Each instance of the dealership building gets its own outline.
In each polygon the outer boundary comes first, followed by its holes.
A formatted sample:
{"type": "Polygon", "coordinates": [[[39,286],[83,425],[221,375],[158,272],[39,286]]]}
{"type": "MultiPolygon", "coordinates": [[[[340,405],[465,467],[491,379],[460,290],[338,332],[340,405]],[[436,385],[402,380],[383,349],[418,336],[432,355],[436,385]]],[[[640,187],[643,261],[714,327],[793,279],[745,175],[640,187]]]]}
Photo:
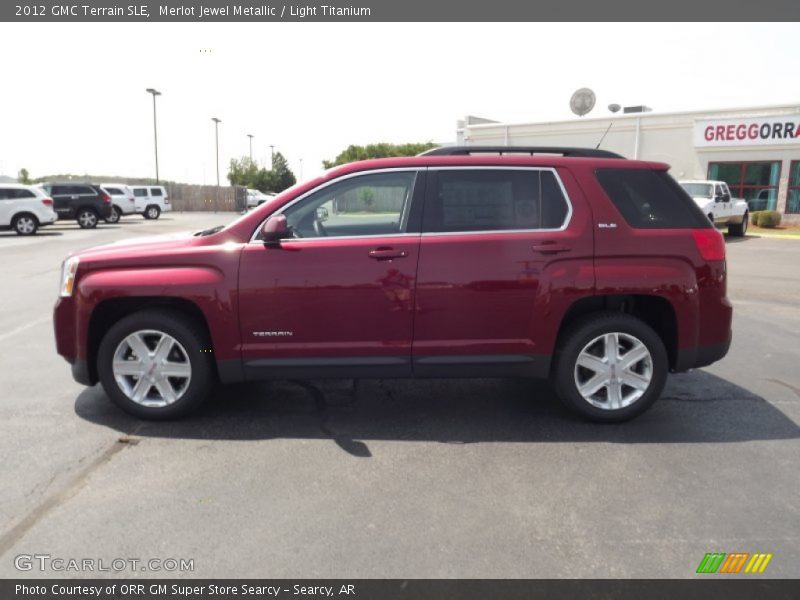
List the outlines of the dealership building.
{"type": "Polygon", "coordinates": [[[746,198],[752,210],[776,210],[784,214],[784,223],[800,224],[800,103],[789,105],[750,107],[674,113],[640,112],[619,113],[601,117],[577,117],[564,121],[521,123],[502,123],[471,116],[457,123],[457,144],[472,145],[560,146],[596,147],[602,138],[601,148],[616,152],[628,158],[664,162],[671,165],[671,174],[677,179],[711,179],[727,181],[734,197],[746,198]]]}

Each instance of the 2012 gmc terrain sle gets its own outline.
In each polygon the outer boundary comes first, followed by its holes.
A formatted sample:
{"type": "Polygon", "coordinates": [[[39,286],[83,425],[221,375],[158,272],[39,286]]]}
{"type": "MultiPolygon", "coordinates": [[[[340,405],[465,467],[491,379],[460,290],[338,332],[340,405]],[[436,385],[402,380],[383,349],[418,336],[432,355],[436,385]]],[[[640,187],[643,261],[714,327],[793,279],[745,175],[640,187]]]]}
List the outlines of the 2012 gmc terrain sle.
{"type": "Polygon", "coordinates": [[[100,381],[109,397],[126,411],[143,418],[171,418],[187,413],[207,397],[216,379],[224,383],[267,378],[524,377],[549,378],[562,401],[577,413],[598,421],[620,421],[638,415],[660,396],[667,374],[710,364],[727,354],[731,338],[732,307],[726,296],[725,240],[682,188],[667,173],[669,165],[625,159],[607,151],[563,148],[452,147],[436,149],[418,157],[372,160],[341,166],[314,180],[291,188],[225,227],[157,239],[113,244],[76,253],[65,260],[54,317],[58,352],[71,363],[75,380],[90,386],[100,381]]]}

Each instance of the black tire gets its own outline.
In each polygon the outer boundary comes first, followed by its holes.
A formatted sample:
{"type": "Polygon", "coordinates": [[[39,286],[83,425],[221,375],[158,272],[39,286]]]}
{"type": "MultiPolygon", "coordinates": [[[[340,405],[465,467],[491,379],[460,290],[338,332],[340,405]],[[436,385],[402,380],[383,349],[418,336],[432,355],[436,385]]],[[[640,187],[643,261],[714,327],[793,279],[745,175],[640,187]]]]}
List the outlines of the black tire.
{"type": "MultiPolygon", "coordinates": [[[[600,422],[622,422],[637,416],[649,408],[661,395],[669,368],[667,354],[663,341],[651,327],[639,319],[623,313],[611,312],[599,312],[579,318],[561,334],[550,380],[562,402],[575,413],[589,420],[600,422]],[[631,337],[641,342],[649,352],[651,364],[651,374],[649,383],[641,396],[624,407],[614,409],[595,406],[579,392],[576,379],[584,370],[577,371],[577,361],[582,352],[593,340],[605,334],[615,332],[624,334],[626,343],[631,337]]],[[[645,359],[633,365],[637,368],[644,368],[645,359]]],[[[620,386],[620,394],[625,389],[620,386]]],[[[607,387],[604,393],[609,394],[607,387]]],[[[630,393],[634,388],[628,388],[630,393]]]]}
{"type": "MultiPolygon", "coordinates": [[[[97,367],[100,380],[106,393],[112,401],[125,411],[139,418],[151,420],[164,420],[182,417],[197,409],[208,397],[216,382],[216,368],[207,335],[202,326],[178,311],[171,309],[147,309],[127,316],[111,327],[102,339],[98,352],[97,367]],[[185,352],[187,361],[192,370],[188,383],[175,402],[160,407],[146,406],[129,398],[116,380],[112,365],[115,353],[122,342],[130,335],[145,330],[167,334],[177,341],[185,352]]],[[[160,397],[153,383],[146,394],[160,397]]]]}
{"type": "Polygon", "coordinates": [[[98,223],[98,216],[95,210],[90,208],[80,208],[76,215],[76,221],[82,229],[92,229],[96,227],[98,223]]]}
{"type": "Polygon", "coordinates": [[[119,223],[122,216],[122,212],[117,206],[112,206],[111,211],[109,216],[104,219],[106,223],[113,224],[119,223]]]}
{"type": "Polygon", "coordinates": [[[745,212],[742,222],[739,224],[729,224],[728,229],[729,234],[734,236],[741,237],[745,236],[748,227],[749,219],[749,213],[745,212]]]}
{"type": "Polygon", "coordinates": [[[33,235],[37,232],[39,225],[38,219],[33,215],[29,213],[20,213],[22,214],[15,215],[11,224],[14,231],[19,235],[24,236],[33,235]]]}
{"type": "Polygon", "coordinates": [[[155,220],[159,218],[161,210],[158,206],[154,205],[149,205],[151,206],[147,206],[143,214],[144,218],[150,220],[155,220]]]}

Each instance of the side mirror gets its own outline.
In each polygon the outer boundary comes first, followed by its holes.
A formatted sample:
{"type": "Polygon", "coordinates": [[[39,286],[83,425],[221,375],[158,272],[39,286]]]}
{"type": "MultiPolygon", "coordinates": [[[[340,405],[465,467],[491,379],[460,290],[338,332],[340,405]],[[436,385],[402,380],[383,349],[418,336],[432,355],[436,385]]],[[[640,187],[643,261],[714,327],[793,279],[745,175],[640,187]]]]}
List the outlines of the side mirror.
{"type": "Polygon", "coordinates": [[[263,225],[261,229],[261,236],[264,243],[269,244],[275,244],[281,241],[280,240],[291,236],[288,226],[286,217],[282,214],[278,214],[270,217],[263,225]]]}

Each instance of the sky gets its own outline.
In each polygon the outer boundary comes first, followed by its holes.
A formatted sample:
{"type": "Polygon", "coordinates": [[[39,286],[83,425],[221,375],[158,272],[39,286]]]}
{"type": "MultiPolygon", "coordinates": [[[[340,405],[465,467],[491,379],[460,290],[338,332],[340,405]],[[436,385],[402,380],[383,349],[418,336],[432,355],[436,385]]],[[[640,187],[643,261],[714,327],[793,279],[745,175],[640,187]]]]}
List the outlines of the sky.
{"type": "Polygon", "coordinates": [[[0,174],[15,176],[20,168],[27,168],[32,177],[58,173],[117,175],[135,177],[155,176],[152,98],[145,88],[155,88],[163,93],[157,100],[159,168],[161,179],[200,184],[216,184],[214,117],[219,118],[220,179],[224,185],[230,159],[249,155],[248,134],[253,134],[253,159],[269,167],[270,144],[285,155],[298,178],[309,179],[323,172],[322,159],[332,159],[349,144],[455,141],[456,121],[470,114],[510,123],[574,118],[567,103],[577,88],[593,88],[598,99],[592,117],[607,114],[607,104],[647,105],[660,112],[800,102],[800,78],[796,76],[800,52],[800,24],[352,23],[0,23],[0,70],[3,82],[0,104],[0,174]]]}

